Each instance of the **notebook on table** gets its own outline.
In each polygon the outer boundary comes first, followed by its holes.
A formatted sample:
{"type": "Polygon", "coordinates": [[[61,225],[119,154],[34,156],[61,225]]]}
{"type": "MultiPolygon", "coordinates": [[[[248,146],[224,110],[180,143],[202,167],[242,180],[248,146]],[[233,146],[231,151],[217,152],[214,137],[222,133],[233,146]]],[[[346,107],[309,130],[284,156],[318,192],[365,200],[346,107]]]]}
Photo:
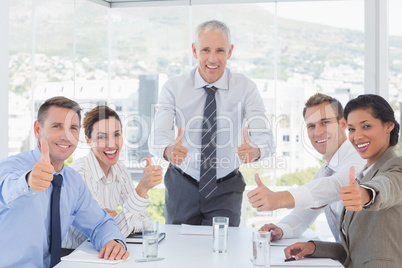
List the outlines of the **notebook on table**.
{"type": "MultiPolygon", "coordinates": [[[[138,244],[142,244],[142,233],[133,233],[135,234],[131,234],[126,238],[126,242],[129,243],[138,244]]],[[[159,237],[158,242],[160,242],[165,238],[166,234],[164,232],[160,232],[162,233],[159,233],[159,237]]]]}

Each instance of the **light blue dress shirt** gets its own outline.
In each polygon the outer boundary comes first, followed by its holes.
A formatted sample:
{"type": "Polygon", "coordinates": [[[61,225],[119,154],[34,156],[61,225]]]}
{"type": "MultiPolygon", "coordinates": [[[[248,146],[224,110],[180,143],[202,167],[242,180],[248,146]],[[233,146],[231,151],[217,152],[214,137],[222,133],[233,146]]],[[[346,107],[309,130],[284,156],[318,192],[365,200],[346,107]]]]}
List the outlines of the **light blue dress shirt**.
{"type": "MultiPolygon", "coordinates": [[[[50,263],[49,245],[50,221],[50,201],[52,189],[52,184],[43,192],[35,192],[28,187],[25,177],[42,155],[37,146],[34,150],[21,153],[15,156],[11,156],[0,162],[0,267],[48,267],[50,263]]],[[[72,225],[88,236],[98,251],[109,241],[115,239],[125,240],[115,222],[106,211],[102,210],[92,196],[86,185],[81,178],[78,172],[68,167],[64,167],[59,173],[63,178],[60,201],[61,229],[63,238],[72,225]]]]}
{"type": "Polygon", "coordinates": [[[200,175],[201,153],[201,141],[202,123],[206,98],[205,85],[214,86],[218,89],[215,95],[217,107],[217,178],[222,178],[240,166],[241,162],[237,154],[237,147],[243,143],[243,128],[248,124],[250,141],[260,149],[261,154],[260,159],[269,156],[274,152],[274,144],[270,124],[265,114],[265,109],[262,99],[254,82],[242,74],[232,73],[227,67],[221,78],[213,84],[208,84],[199,74],[197,67],[185,74],[171,79],[166,82],[161,92],[156,109],[155,119],[152,128],[149,141],[149,149],[152,154],[162,157],[166,147],[176,139],[176,129],[181,126],[184,131],[183,144],[189,151],[186,159],[179,167],[186,173],[199,181],[200,175]]]}

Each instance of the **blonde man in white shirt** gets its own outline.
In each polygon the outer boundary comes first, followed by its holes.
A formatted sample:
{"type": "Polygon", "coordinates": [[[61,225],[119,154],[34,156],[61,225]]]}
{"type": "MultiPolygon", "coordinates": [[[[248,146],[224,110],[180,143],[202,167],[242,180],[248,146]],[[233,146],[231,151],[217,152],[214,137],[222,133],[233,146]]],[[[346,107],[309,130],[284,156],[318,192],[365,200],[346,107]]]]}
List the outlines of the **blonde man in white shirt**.
{"type": "MultiPolygon", "coordinates": [[[[127,237],[132,232],[141,232],[141,222],[145,219],[151,219],[151,217],[145,208],[149,203],[147,192],[152,188],[161,183],[162,177],[161,166],[152,166],[150,159],[146,157],[147,164],[144,170],[142,178],[135,189],[130,175],[126,167],[122,163],[118,162],[119,154],[123,146],[122,129],[122,125],[118,114],[107,106],[98,106],[86,113],[83,124],[85,131],[85,136],[87,143],[91,148],[88,155],[73,162],[70,166],[79,172],[98,204],[110,214],[116,221],[123,235],[127,237]],[[118,205],[122,205],[122,210],[118,214],[116,211],[118,205]]],[[[70,228],[68,233],[62,244],[63,248],[73,249],[79,246],[87,237],[74,228],[70,228]]]]}
{"type": "Polygon", "coordinates": [[[307,128],[308,136],[313,147],[324,156],[325,161],[315,175],[313,181],[299,187],[287,191],[273,192],[261,182],[256,173],[257,188],[248,193],[249,201],[258,211],[273,210],[280,208],[295,208],[292,212],[277,224],[266,224],[260,229],[266,231],[273,231],[272,239],[299,237],[313,223],[320,213],[325,212],[330,229],[336,241],[340,243],[340,237],[337,228],[339,224],[343,206],[340,197],[339,188],[349,185],[349,168],[354,165],[357,171],[362,170],[367,161],[362,159],[349,140],[347,140],[345,132],[347,123],[343,115],[343,108],[339,101],[334,98],[317,92],[307,100],[303,111],[303,115],[307,128]]]}

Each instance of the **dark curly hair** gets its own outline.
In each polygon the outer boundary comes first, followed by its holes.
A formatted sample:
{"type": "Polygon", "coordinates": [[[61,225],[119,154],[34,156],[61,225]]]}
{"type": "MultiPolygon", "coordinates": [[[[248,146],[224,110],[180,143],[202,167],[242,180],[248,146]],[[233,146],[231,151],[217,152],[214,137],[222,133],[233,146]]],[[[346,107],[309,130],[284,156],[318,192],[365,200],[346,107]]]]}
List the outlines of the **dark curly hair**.
{"type": "Polygon", "coordinates": [[[363,94],[365,95],[360,95],[354,99],[350,100],[345,107],[344,112],[345,119],[347,120],[349,114],[353,111],[359,109],[364,109],[371,110],[371,115],[375,118],[381,120],[383,123],[390,122],[394,123],[394,127],[390,134],[390,146],[394,146],[398,143],[400,126],[398,122],[397,122],[395,118],[394,111],[390,105],[385,99],[378,95],[370,94],[363,94]]]}

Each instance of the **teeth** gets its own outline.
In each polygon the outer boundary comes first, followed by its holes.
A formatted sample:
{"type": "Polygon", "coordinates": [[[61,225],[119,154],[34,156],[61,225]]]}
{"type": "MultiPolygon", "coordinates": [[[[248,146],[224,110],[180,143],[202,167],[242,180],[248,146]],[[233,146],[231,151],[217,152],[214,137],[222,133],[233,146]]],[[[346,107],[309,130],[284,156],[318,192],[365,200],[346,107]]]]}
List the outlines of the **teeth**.
{"type": "Polygon", "coordinates": [[[117,149],[116,149],[112,151],[106,151],[103,153],[108,154],[115,154],[117,151],[117,149]]]}
{"type": "Polygon", "coordinates": [[[370,144],[370,142],[366,142],[366,143],[356,145],[358,146],[356,147],[361,148],[366,146],[370,144]]]}
{"type": "Polygon", "coordinates": [[[67,145],[62,145],[58,144],[59,147],[64,148],[65,148],[65,149],[69,147],[68,145],[66,146],[67,145]]]}
{"type": "Polygon", "coordinates": [[[320,140],[316,142],[318,143],[322,143],[328,141],[328,139],[323,139],[325,140],[320,140]]]}
{"type": "Polygon", "coordinates": [[[219,67],[217,66],[215,66],[207,65],[208,68],[215,69],[219,67]]]}

